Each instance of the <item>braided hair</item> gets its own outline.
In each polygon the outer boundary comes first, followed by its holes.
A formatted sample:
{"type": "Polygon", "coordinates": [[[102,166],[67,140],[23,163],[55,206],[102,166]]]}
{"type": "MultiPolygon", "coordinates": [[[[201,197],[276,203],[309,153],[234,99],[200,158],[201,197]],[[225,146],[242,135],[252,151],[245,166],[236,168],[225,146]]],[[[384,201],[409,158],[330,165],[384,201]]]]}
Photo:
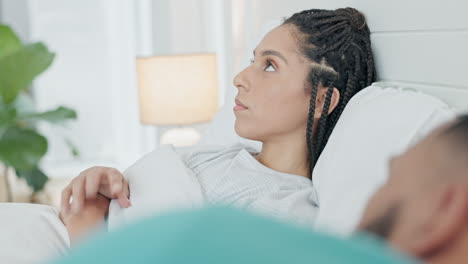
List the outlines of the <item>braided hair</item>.
{"type": "Polygon", "coordinates": [[[376,80],[376,72],[371,48],[370,31],[366,24],[364,16],[354,8],[342,8],[335,10],[329,10],[311,9],[296,13],[284,21],[282,25],[294,25],[297,31],[295,35],[300,46],[300,52],[313,63],[307,77],[306,91],[311,94],[306,134],[310,175],[326,144],[331,133],[346,105],[353,95],[376,80]],[[316,109],[316,99],[319,85],[327,88],[322,113],[318,122],[315,135],[314,133],[314,116],[316,109]],[[340,93],[339,102],[334,110],[328,115],[334,86],[340,93]]]}
{"type": "Polygon", "coordinates": [[[446,127],[444,134],[448,136],[451,136],[455,146],[460,147],[467,151],[466,154],[468,154],[468,114],[465,114],[458,117],[457,118],[447,129],[446,127]]]}

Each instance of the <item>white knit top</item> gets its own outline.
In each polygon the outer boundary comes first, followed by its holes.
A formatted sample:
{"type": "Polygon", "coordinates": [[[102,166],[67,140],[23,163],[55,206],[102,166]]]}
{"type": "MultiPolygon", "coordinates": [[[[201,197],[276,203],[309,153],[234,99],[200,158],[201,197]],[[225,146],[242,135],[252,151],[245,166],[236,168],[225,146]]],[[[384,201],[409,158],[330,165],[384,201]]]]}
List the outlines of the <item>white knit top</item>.
{"type": "Polygon", "coordinates": [[[252,155],[253,150],[247,149],[244,145],[238,144],[230,147],[210,146],[194,147],[185,149],[181,148],[175,149],[191,173],[195,174],[201,185],[206,199],[209,203],[229,205],[246,209],[276,218],[307,226],[312,227],[318,210],[317,195],[310,179],[297,175],[282,173],[271,169],[258,162],[252,155]]]}

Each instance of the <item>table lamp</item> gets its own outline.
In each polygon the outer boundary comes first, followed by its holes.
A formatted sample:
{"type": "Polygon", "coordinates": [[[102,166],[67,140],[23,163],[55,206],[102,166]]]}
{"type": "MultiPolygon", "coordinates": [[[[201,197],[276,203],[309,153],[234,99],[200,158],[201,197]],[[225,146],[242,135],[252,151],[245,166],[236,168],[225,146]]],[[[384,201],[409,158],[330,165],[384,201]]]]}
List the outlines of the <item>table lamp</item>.
{"type": "Polygon", "coordinates": [[[141,123],[149,125],[156,125],[164,131],[160,135],[160,144],[172,144],[176,146],[182,146],[193,145],[201,138],[200,131],[190,126],[196,124],[209,122],[218,110],[218,95],[216,61],[216,54],[205,54],[175,55],[166,56],[138,57],[136,62],[140,115],[141,123]]]}

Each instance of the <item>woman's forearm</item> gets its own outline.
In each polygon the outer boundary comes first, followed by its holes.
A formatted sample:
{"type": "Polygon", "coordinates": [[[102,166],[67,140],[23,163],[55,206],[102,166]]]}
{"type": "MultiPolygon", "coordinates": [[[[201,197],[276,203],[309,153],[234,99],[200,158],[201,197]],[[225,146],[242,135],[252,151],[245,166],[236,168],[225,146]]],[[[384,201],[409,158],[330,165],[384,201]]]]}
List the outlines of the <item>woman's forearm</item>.
{"type": "Polygon", "coordinates": [[[102,211],[97,209],[94,207],[84,207],[79,213],[72,216],[68,219],[66,226],[70,239],[70,243],[73,248],[76,244],[80,241],[87,237],[91,233],[105,226],[105,215],[102,211]]]}

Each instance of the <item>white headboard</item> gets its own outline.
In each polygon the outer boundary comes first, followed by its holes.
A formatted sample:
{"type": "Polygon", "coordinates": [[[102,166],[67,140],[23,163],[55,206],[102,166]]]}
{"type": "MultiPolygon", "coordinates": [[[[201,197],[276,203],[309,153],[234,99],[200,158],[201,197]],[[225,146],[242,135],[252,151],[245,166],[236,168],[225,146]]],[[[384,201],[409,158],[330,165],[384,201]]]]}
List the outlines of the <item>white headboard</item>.
{"type": "MultiPolygon", "coordinates": [[[[357,9],[364,13],[372,33],[371,38],[379,77],[379,81],[393,85],[408,87],[436,96],[455,108],[458,113],[468,113],[468,20],[465,15],[468,8],[468,0],[395,0],[391,1],[375,0],[291,0],[287,1],[279,0],[237,0],[232,2],[233,6],[244,6],[241,16],[232,15],[233,29],[233,50],[251,54],[251,45],[265,29],[265,24],[305,9],[316,8],[332,9],[349,6],[357,9]]],[[[237,72],[245,65],[244,56],[238,56],[242,58],[233,61],[233,72],[237,72]]]]}

